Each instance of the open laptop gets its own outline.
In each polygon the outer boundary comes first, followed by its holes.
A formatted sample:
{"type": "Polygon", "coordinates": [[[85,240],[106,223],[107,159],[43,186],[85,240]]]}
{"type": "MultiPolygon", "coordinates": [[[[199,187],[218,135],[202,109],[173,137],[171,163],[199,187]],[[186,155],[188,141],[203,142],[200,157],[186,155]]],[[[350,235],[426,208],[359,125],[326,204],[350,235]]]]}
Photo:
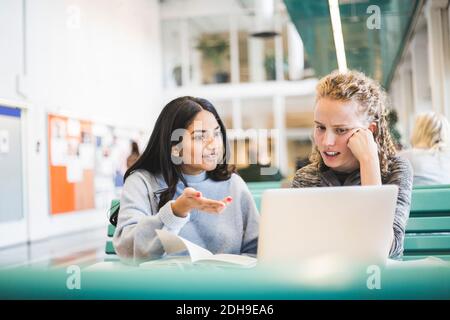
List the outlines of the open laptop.
{"type": "Polygon", "coordinates": [[[392,239],[392,231],[398,188],[395,184],[382,186],[365,186],[331,187],[268,190],[263,193],[258,248],[258,263],[305,263],[323,258],[338,259],[353,263],[372,263],[385,264],[388,257],[392,239]]]}

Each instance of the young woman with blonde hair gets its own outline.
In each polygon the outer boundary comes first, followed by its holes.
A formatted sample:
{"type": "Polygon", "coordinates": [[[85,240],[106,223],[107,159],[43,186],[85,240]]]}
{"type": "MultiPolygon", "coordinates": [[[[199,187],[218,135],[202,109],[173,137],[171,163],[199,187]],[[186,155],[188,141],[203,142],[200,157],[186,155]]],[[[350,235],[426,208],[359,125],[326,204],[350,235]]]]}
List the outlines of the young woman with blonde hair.
{"type": "Polygon", "coordinates": [[[448,120],[442,115],[432,112],[428,112],[417,115],[411,139],[412,149],[403,151],[401,155],[409,160],[412,165],[414,173],[414,185],[429,185],[450,184],[450,126],[448,120]]]}
{"type": "Polygon", "coordinates": [[[314,121],[315,125],[313,149],[310,159],[312,163],[298,170],[292,184],[293,188],[314,187],[396,184],[399,188],[397,203],[393,227],[393,238],[389,257],[394,258],[400,258],[403,252],[403,243],[406,225],[409,214],[412,184],[412,173],[410,165],[407,161],[397,156],[388,128],[386,118],[387,112],[386,107],[387,101],[385,92],[377,82],[356,71],[349,71],[344,73],[334,72],[321,79],[316,88],[316,102],[314,110],[314,121]]]}

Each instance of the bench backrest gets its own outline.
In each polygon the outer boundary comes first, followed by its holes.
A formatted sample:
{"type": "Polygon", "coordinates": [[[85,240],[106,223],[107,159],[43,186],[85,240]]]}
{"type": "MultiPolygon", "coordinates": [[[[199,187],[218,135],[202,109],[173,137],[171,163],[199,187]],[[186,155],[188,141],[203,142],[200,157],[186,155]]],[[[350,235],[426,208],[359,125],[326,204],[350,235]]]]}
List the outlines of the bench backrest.
{"type": "Polygon", "coordinates": [[[262,194],[265,190],[270,189],[276,189],[281,187],[281,181],[274,181],[272,182],[251,182],[247,183],[247,185],[252,195],[258,210],[259,211],[261,210],[261,206],[262,194]]]}
{"type": "Polygon", "coordinates": [[[434,255],[450,261],[450,185],[441,185],[439,186],[426,186],[414,187],[412,194],[412,200],[409,220],[407,226],[404,247],[404,255],[406,259],[411,259],[434,255]]]}
{"type": "MultiPolygon", "coordinates": [[[[106,260],[113,259],[115,258],[116,254],[112,241],[112,238],[114,234],[115,230],[115,226],[111,224],[108,225],[107,234],[108,238],[106,242],[105,249],[105,253],[106,253],[108,257],[106,260]]],[[[115,199],[111,201],[110,214],[119,208],[121,202],[117,199],[115,199]]]]}

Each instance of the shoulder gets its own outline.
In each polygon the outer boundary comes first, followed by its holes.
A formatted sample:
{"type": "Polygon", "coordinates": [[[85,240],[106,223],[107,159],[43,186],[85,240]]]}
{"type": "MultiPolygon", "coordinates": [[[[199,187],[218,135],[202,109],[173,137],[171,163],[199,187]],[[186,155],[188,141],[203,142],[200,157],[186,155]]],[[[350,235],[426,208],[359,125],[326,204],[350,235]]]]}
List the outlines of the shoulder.
{"type": "Polygon", "coordinates": [[[138,169],[138,170],[132,172],[126,179],[124,183],[124,188],[130,187],[132,186],[137,187],[141,187],[145,186],[146,188],[150,190],[154,189],[157,184],[157,177],[146,170],[142,169],[138,169]]]}
{"type": "Polygon", "coordinates": [[[151,175],[148,171],[141,169],[139,169],[134,171],[127,177],[126,181],[142,181],[149,180],[149,178],[151,175]]]}
{"type": "Polygon", "coordinates": [[[388,183],[395,183],[395,181],[407,183],[412,183],[413,177],[413,170],[409,160],[402,157],[402,156],[397,155],[390,158],[389,169],[389,174],[387,178],[388,183]]]}
{"type": "Polygon", "coordinates": [[[320,172],[318,167],[314,164],[309,164],[304,167],[297,170],[297,171],[293,180],[292,186],[295,187],[304,187],[308,186],[317,185],[320,183],[320,172]]]}
{"type": "Polygon", "coordinates": [[[319,171],[319,169],[316,164],[312,164],[312,163],[303,167],[298,170],[297,170],[296,174],[307,175],[318,175],[319,171]]]}
{"type": "Polygon", "coordinates": [[[412,168],[409,160],[400,154],[395,156],[391,157],[390,162],[389,169],[391,173],[399,171],[402,172],[407,172],[412,171],[412,168]]]}
{"type": "Polygon", "coordinates": [[[248,190],[248,187],[246,183],[242,178],[241,176],[236,173],[232,173],[230,179],[228,180],[232,186],[233,188],[237,188],[243,190],[248,190]]]}

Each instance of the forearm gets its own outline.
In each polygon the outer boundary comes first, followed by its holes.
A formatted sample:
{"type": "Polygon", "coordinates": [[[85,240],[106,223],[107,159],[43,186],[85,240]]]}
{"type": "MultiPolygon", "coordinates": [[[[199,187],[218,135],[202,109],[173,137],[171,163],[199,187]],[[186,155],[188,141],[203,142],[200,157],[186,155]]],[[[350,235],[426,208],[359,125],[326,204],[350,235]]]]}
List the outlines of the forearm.
{"type": "Polygon", "coordinates": [[[116,232],[114,236],[113,242],[117,253],[122,259],[129,260],[136,263],[148,260],[160,258],[164,252],[160,241],[156,233],[156,229],[165,229],[177,234],[183,226],[189,221],[189,216],[182,218],[176,217],[171,210],[171,202],[169,202],[155,215],[142,216],[142,214],[134,210],[122,210],[119,214],[119,219],[116,232]]]}
{"type": "Polygon", "coordinates": [[[366,159],[360,162],[360,167],[361,185],[365,186],[376,185],[382,185],[381,175],[379,162],[378,158],[373,158],[371,159],[366,159]]]}
{"type": "Polygon", "coordinates": [[[404,243],[405,232],[404,229],[395,222],[394,221],[393,230],[393,236],[392,234],[393,239],[391,245],[389,256],[390,258],[397,259],[401,257],[403,253],[404,243]]]}

